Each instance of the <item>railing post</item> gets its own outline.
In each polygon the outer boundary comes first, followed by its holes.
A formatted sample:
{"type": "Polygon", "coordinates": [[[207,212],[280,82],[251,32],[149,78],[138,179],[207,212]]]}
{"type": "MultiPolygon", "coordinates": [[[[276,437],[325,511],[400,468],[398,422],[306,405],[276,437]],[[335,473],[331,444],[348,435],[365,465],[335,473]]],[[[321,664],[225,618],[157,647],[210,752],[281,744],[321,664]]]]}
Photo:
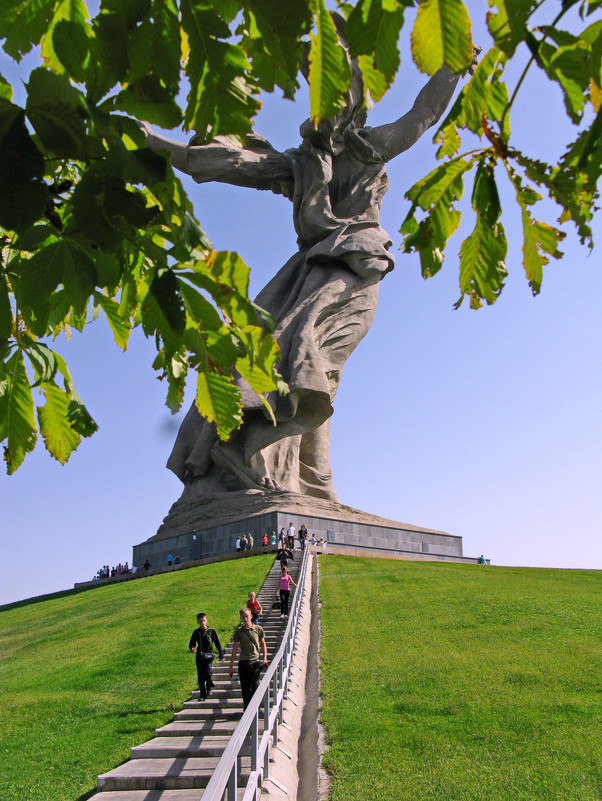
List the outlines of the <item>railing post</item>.
{"type": "Polygon", "coordinates": [[[237,801],[237,780],[238,758],[234,763],[228,780],[227,791],[227,801],[237,801]]]}
{"type": "Polygon", "coordinates": [[[257,761],[258,739],[258,732],[259,710],[256,711],[252,725],[250,735],[251,761],[251,770],[252,772],[257,770],[257,761]]]}
{"type": "Polygon", "coordinates": [[[270,688],[269,683],[264,696],[264,731],[269,731],[270,704],[270,688]]]}

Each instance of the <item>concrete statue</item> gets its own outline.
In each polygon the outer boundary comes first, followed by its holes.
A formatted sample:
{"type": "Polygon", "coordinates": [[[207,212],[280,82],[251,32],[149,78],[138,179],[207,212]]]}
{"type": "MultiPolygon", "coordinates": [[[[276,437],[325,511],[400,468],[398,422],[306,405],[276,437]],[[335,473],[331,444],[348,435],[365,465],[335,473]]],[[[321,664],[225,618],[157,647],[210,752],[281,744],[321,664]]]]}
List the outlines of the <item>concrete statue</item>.
{"type": "Polygon", "coordinates": [[[185,484],[194,486],[195,498],[208,500],[232,491],[255,490],[265,493],[283,491],[337,502],[329,464],[329,423],[343,365],[369,328],[376,309],[379,282],[393,267],[389,237],[379,224],[380,205],[388,186],[385,164],[412,146],[425,131],[439,120],[450,100],[458,78],[444,68],[434,75],[420,92],[410,111],[393,123],[372,128],[366,126],[360,70],[352,63],[352,83],[343,110],[316,128],[308,119],[300,128],[301,145],[279,153],[261,136],[251,133],[241,149],[220,136],[206,144],[181,144],[156,134],[143,124],[150,148],[169,150],[173,166],[200,182],[217,181],[281,194],[291,202],[299,249],[259,294],[255,301],[277,319],[275,334],[281,353],[279,369],[290,389],[290,395],[269,397],[278,425],[269,420],[259,399],[239,377],[244,409],[243,426],[224,443],[219,441],[214,426],[202,419],[193,404],[180,428],[168,465],[185,484]]]}

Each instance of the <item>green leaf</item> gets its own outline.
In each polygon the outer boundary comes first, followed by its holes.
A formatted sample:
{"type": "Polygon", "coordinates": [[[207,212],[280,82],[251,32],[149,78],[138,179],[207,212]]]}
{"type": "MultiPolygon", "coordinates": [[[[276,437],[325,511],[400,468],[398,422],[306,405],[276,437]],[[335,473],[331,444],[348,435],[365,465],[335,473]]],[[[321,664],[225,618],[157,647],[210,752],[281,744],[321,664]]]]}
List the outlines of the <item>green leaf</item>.
{"type": "Polygon", "coordinates": [[[12,334],[13,318],[9,295],[9,288],[5,276],[0,274],[0,351],[5,343],[12,334]]]}
{"type": "Polygon", "coordinates": [[[236,360],[236,369],[258,395],[268,392],[275,391],[277,387],[274,379],[273,366],[278,359],[280,352],[279,347],[275,339],[268,335],[260,328],[256,326],[246,326],[240,331],[245,341],[247,353],[236,360]]]}
{"type": "Polygon", "coordinates": [[[36,252],[32,258],[23,262],[19,291],[22,303],[35,309],[47,301],[50,293],[54,291],[59,283],[63,283],[69,304],[76,314],[83,314],[89,298],[96,284],[96,272],[93,260],[85,249],[77,242],[65,236],[60,240],[36,252]]]}
{"type": "Polygon", "coordinates": [[[224,374],[232,372],[234,366],[239,355],[243,348],[237,337],[233,335],[232,330],[223,325],[219,331],[208,331],[205,340],[205,348],[213,366],[224,374]]]}
{"type": "Polygon", "coordinates": [[[544,254],[552,255],[556,258],[561,258],[562,254],[558,249],[558,244],[565,237],[564,233],[542,222],[534,221],[527,209],[523,208],[522,212],[523,234],[523,264],[529,285],[535,296],[540,292],[543,275],[543,267],[550,261],[544,254]]]}
{"type": "Polygon", "coordinates": [[[15,243],[15,247],[20,251],[33,252],[58,240],[58,231],[52,226],[44,223],[31,226],[19,234],[15,243]]]}
{"type": "Polygon", "coordinates": [[[69,419],[70,399],[68,395],[54,384],[44,384],[42,390],[46,400],[45,405],[37,409],[39,428],[46,447],[51,456],[62,464],[66,463],[72,453],[79,444],[81,437],[73,427],[69,419]]]}
{"type": "Polygon", "coordinates": [[[573,44],[556,48],[546,42],[541,47],[530,38],[529,43],[538,63],[546,72],[549,78],[558,82],[562,90],[567,113],[574,123],[578,123],[582,117],[588,93],[590,78],[589,73],[590,49],[584,41],[578,40],[573,44]]]}
{"type": "Polygon", "coordinates": [[[467,159],[463,157],[458,157],[440,165],[423,178],[414,184],[406,193],[406,197],[425,211],[440,200],[442,196],[456,180],[457,177],[462,175],[474,166],[474,159],[467,159]]]}
{"type": "Polygon", "coordinates": [[[53,381],[58,365],[54,352],[41,342],[31,340],[25,353],[28,357],[34,369],[36,380],[32,387],[38,386],[43,382],[49,382],[53,381]]]}
{"type": "Polygon", "coordinates": [[[182,123],[182,112],[174,100],[173,91],[162,83],[155,74],[143,76],[126,86],[124,90],[104,103],[102,107],[120,110],[138,118],[168,129],[174,128],[182,123]]]}
{"type": "Polygon", "coordinates": [[[400,57],[398,46],[399,33],[404,21],[404,9],[402,5],[395,4],[392,11],[386,10],[381,0],[361,0],[351,12],[345,27],[345,38],[348,44],[351,58],[359,57],[358,61],[362,71],[365,87],[368,91],[373,102],[379,100],[390,85],[399,67],[400,57]]]}
{"type": "Polygon", "coordinates": [[[249,281],[249,268],[237,253],[226,251],[219,251],[212,254],[206,261],[211,273],[219,283],[238,292],[246,297],[248,291],[249,281]]]}
{"type": "Polygon", "coordinates": [[[7,474],[12,474],[21,465],[26,454],[33,450],[37,438],[30,384],[25,371],[22,351],[17,348],[5,364],[5,379],[1,386],[0,393],[0,420],[2,424],[3,439],[7,439],[4,451],[4,459],[7,465],[7,474]]]}
{"type": "Polygon", "coordinates": [[[129,30],[127,82],[134,82],[147,75],[154,74],[163,86],[167,87],[173,98],[179,93],[181,42],[177,3],[172,0],[153,0],[140,24],[129,30]]]}
{"type": "Polygon", "coordinates": [[[171,329],[177,334],[182,334],[186,324],[186,320],[184,308],[181,297],[179,293],[179,282],[173,271],[168,269],[155,277],[150,287],[150,292],[157,303],[171,329]]]}
{"type": "MultiPolygon", "coordinates": [[[[494,47],[480,60],[471,79],[463,88],[448,115],[435,135],[434,141],[442,145],[438,153],[438,158],[455,154],[460,144],[457,128],[467,128],[479,136],[483,135],[483,118],[494,121],[502,120],[508,104],[508,94],[506,86],[502,79],[506,58],[494,47]]],[[[503,141],[507,141],[510,132],[508,119],[506,117],[502,134],[503,141]]]]}
{"type": "Polygon", "coordinates": [[[143,148],[127,152],[124,163],[124,177],[127,182],[134,184],[140,184],[148,187],[152,187],[157,183],[165,182],[167,170],[167,162],[164,156],[154,152],[147,148],[143,148]]]}
{"type": "Polygon", "coordinates": [[[200,414],[209,421],[216,424],[217,432],[220,439],[225,440],[229,437],[230,433],[241,425],[242,421],[241,400],[240,393],[237,387],[231,383],[231,377],[212,373],[198,373],[197,378],[195,404],[200,414]]]}
{"type": "Polygon", "coordinates": [[[208,357],[204,333],[195,328],[187,327],[184,332],[182,341],[188,353],[188,361],[190,366],[202,372],[209,372],[211,369],[208,357]]]}
{"type": "Polygon", "coordinates": [[[74,191],[72,198],[73,214],[66,233],[85,233],[94,244],[109,253],[114,252],[126,236],[134,234],[132,229],[145,229],[156,215],[156,209],[147,207],[145,195],[135,190],[128,190],[123,179],[117,175],[103,172],[103,165],[96,168],[88,169],[74,191]]]}
{"type": "Polygon", "coordinates": [[[324,6],[323,0],[317,0],[316,33],[312,35],[309,59],[310,64],[309,77],[310,117],[315,123],[328,119],[346,105],[343,95],[350,87],[351,76],[347,53],[339,41],[333,19],[324,6]]]}
{"type": "Polygon", "coordinates": [[[115,300],[95,291],[94,296],[95,301],[104,312],[116,343],[121,349],[126,350],[131,329],[131,325],[129,319],[123,319],[120,312],[119,304],[115,300]]]}
{"type": "Polygon", "coordinates": [[[484,223],[491,226],[495,225],[499,218],[501,213],[501,207],[496,183],[491,165],[485,161],[485,158],[480,160],[476,173],[473,187],[472,200],[472,205],[479,215],[483,217],[484,223]]]}
{"type": "Polygon", "coordinates": [[[197,131],[203,142],[219,133],[243,135],[251,131],[251,119],[261,106],[255,97],[256,89],[246,78],[250,65],[241,46],[218,40],[230,37],[230,31],[226,23],[206,4],[183,0],[180,7],[183,30],[188,38],[190,48],[185,67],[190,86],[185,117],[186,126],[197,131]]]}
{"type": "Polygon", "coordinates": [[[70,399],[68,413],[69,423],[75,432],[84,437],[89,437],[98,430],[98,426],[92,418],[76,392],[73,381],[65,361],[58,353],[55,353],[58,370],[63,377],[65,389],[70,399]]]}
{"type": "Polygon", "coordinates": [[[10,102],[13,96],[13,91],[12,87],[8,81],[0,74],[0,99],[6,100],[10,102]]]}
{"type": "Polygon", "coordinates": [[[94,265],[97,275],[96,285],[100,287],[106,288],[109,295],[113,295],[116,291],[121,277],[121,269],[120,264],[116,258],[110,254],[97,250],[94,254],[94,265]]]}
{"type": "Polygon", "coordinates": [[[528,30],[527,22],[535,6],[539,5],[539,0],[495,0],[495,6],[498,12],[490,12],[487,16],[488,28],[497,46],[509,57],[513,56],[518,45],[526,39],[528,30]]]}
{"type": "Polygon", "coordinates": [[[170,359],[165,371],[167,376],[168,384],[168,391],[166,399],[166,404],[173,413],[177,412],[181,407],[183,401],[186,382],[185,380],[188,370],[188,366],[185,348],[180,348],[170,359]]]}
{"type": "Polygon", "coordinates": [[[529,207],[540,198],[530,187],[524,187],[521,178],[514,170],[510,168],[508,174],[515,188],[517,201],[521,209],[523,229],[523,264],[528,281],[534,295],[538,294],[541,288],[543,273],[543,268],[549,261],[547,254],[556,258],[561,258],[562,254],[558,249],[558,244],[565,237],[564,233],[546,224],[533,219],[529,207]]]}
{"type": "Polygon", "coordinates": [[[0,4],[0,27],[1,35],[5,40],[3,48],[6,53],[17,61],[30,51],[33,46],[39,43],[48,26],[48,21],[51,16],[55,0],[12,0],[3,0],[0,4]]]}
{"type": "Polygon", "coordinates": [[[79,83],[84,81],[89,64],[91,52],[90,31],[89,26],[82,21],[62,19],[55,26],[52,35],[52,43],[55,55],[69,76],[79,83]]]}
{"type": "Polygon", "coordinates": [[[471,308],[475,309],[481,307],[483,299],[489,306],[495,302],[502,290],[507,271],[504,262],[507,250],[507,243],[503,227],[499,220],[501,210],[495,177],[491,166],[482,159],[476,173],[472,196],[472,204],[477,216],[475,227],[471,234],[462,244],[460,250],[460,282],[461,296],[456,305],[457,309],[465,296],[469,295],[471,308]]]}
{"type": "Polygon", "coordinates": [[[455,202],[461,198],[463,191],[463,178],[465,173],[474,166],[474,160],[461,157],[442,164],[411,188],[405,195],[414,203],[402,226],[401,232],[404,236],[403,250],[407,253],[417,251],[420,257],[423,278],[431,277],[439,271],[443,262],[443,254],[448,241],[459,225],[461,214],[454,206],[455,202]],[[430,213],[420,222],[415,219],[414,213],[417,206],[430,213]]]}
{"type": "Polygon", "coordinates": [[[493,304],[501,292],[507,272],[504,262],[507,250],[507,244],[502,224],[498,223],[492,228],[485,224],[482,217],[478,216],[474,231],[462,244],[460,251],[460,281],[461,297],[455,305],[458,308],[466,294],[470,297],[470,307],[474,309],[480,308],[483,300],[489,305],[493,304]]]}
{"type": "Polygon", "coordinates": [[[31,258],[20,260],[20,275],[17,296],[21,305],[37,309],[48,300],[50,295],[62,281],[64,269],[64,255],[65,243],[61,241],[56,241],[37,250],[31,258]]]}
{"type": "Polygon", "coordinates": [[[585,131],[583,146],[577,165],[578,169],[585,172],[588,176],[592,186],[596,186],[601,173],[602,165],[602,106],[597,112],[596,117],[589,130],[585,131]]]}
{"type": "Polygon", "coordinates": [[[4,100],[0,100],[0,227],[19,232],[25,230],[43,214],[47,199],[47,188],[42,179],[44,172],[44,161],[42,155],[34,143],[26,128],[24,111],[4,100]]]}
{"type": "Polygon", "coordinates": [[[27,86],[28,94],[26,109],[28,117],[43,145],[53,153],[63,157],[81,159],[85,158],[86,152],[85,142],[86,130],[84,119],[85,112],[83,98],[77,90],[69,84],[68,80],[45,69],[37,68],[31,72],[27,86]]]}
{"type": "MultiPolygon", "coordinates": [[[[209,0],[210,4],[223,20],[228,23],[232,22],[239,12],[244,4],[243,0],[209,0]]],[[[292,1],[292,6],[295,0],[292,1]]]]}
{"type": "Polygon", "coordinates": [[[86,73],[86,87],[88,91],[88,96],[91,102],[98,102],[115,84],[122,83],[125,79],[128,67],[128,37],[126,12],[131,3],[123,3],[120,10],[110,11],[104,9],[93,19],[93,31],[94,35],[91,41],[91,55],[89,67],[86,73]]]}
{"type": "Polygon", "coordinates": [[[362,73],[362,78],[364,86],[364,95],[366,107],[370,108],[384,96],[390,85],[385,76],[375,65],[375,60],[373,56],[365,55],[358,56],[358,64],[362,73]]]}
{"type": "Polygon", "coordinates": [[[281,69],[290,79],[295,79],[300,67],[302,52],[301,37],[310,32],[312,19],[310,4],[304,0],[289,0],[286,5],[286,10],[284,14],[281,0],[249,0],[248,7],[253,15],[258,34],[262,39],[266,49],[271,57],[273,70],[281,69]]]}
{"type": "MultiPolygon", "coordinates": [[[[81,0],[60,0],[55,4],[52,18],[40,41],[41,47],[41,55],[45,66],[57,73],[64,73],[64,65],[55,52],[54,41],[54,32],[57,25],[63,21],[70,23],[74,23],[81,28],[85,25],[87,14],[86,4],[81,0]]],[[[74,49],[81,45],[80,36],[76,33],[73,42],[74,49]]]]}
{"type": "Polygon", "coordinates": [[[404,237],[403,251],[407,252],[418,251],[420,259],[422,275],[425,279],[434,275],[439,271],[443,263],[444,253],[448,240],[458,227],[462,214],[452,205],[461,196],[463,189],[462,175],[459,175],[441,195],[427,216],[418,223],[413,215],[409,214],[400,230],[404,237]]]}
{"type": "Polygon", "coordinates": [[[216,310],[195,288],[191,287],[183,281],[179,280],[179,290],[183,300],[186,311],[195,324],[201,324],[204,329],[216,331],[222,328],[223,324],[216,310]]]}
{"type": "Polygon", "coordinates": [[[457,75],[466,72],[472,62],[473,54],[470,19],[462,0],[423,0],[418,9],[415,23],[411,36],[411,43],[413,58],[419,70],[432,75],[445,64],[457,75]]]}

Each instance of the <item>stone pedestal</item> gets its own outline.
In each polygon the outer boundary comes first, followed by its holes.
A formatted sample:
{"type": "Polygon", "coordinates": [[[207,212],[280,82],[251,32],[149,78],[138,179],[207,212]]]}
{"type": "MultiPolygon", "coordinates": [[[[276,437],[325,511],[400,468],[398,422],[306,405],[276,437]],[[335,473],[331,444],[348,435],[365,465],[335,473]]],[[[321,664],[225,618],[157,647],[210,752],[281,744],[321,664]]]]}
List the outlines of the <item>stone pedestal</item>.
{"type": "Polygon", "coordinates": [[[234,552],[236,538],[243,533],[252,532],[256,549],[260,544],[264,532],[278,531],[292,522],[297,530],[304,522],[310,535],[322,538],[337,549],[405,555],[412,558],[442,559],[446,561],[463,561],[462,537],[382,518],[332,501],[286,492],[265,493],[254,490],[244,490],[220,495],[212,498],[200,497],[192,484],[172,507],[156,534],[133,549],[133,563],[141,567],[147,558],[154,567],[162,564],[168,552],[179,555],[182,562],[201,559],[234,552]]]}

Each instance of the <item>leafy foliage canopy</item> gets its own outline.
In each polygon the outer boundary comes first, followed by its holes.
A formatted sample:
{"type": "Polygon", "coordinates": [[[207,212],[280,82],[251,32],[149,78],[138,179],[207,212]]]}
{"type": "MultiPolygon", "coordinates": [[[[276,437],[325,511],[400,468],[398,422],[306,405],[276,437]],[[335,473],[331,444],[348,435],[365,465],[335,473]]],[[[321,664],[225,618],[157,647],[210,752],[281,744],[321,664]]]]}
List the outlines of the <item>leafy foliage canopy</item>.
{"type": "MultiPolygon", "coordinates": [[[[13,102],[13,84],[0,74],[0,431],[8,473],[17,469],[40,435],[51,455],[62,462],[97,427],[76,391],[65,361],[48,343],[104,314],[119,348],[126,348],[131,330],[138,326],[158,347],[153,366],[166,381],[168,408],[179,409],[189,368],[197,372],[197,406],[225,439],[241,422],[241,399],[231,374],[238,371],[259,394],[286,390],[276,368],[279,350],[271,335],[275,322],[248,299],[248,268],[235,253],[214,253],[194,216],[191,203],[165,157],[149,150],[133,117],[164,128],[194,130],[204,142],[219,134],[243,138],[251,129],[261,90],[294,98],[301,68],[308,65],[310,115],[315,123],[336,113],[351,82],[349,56],[357,58],[363,77],[366,107],[380,99],[391,85],[399,64],[398,37],[412,0],[362,0],[338,5],[346,20],[344,48],[325,0],[201,0],[102,0],[94,17],[82,0],[4,0],[0,8],[0,37],[5,53],[16,61],[38,47],[42,64],[30,73],[24,108],[13,102]],[[176,98],[188,92],[181,108],[176,98]]],[[[533,293],[538,292],[548,257],[560,257],[561,230],[535,219],[533,206],[545,194],[560,206],[560,223],[573,222],[583,243],[589,244],[602,160],[602,20],[591,21],[602,0],[564,0],[560,7],[549,0],[491,0],[486,22],[493,41],[435,136],[441,164],[409,190],[410,210],[402,226],[405,251],[418,251],[425,278],[440,270],[447,241],[458,227],[464,180],[472,174],[475,228],[460,248],[460,301],[467,295],[472,307],[494,302],[504,286],[506,245],[497,182],[502,173],[511,180],[522,215],[524,268],[533,293]],[[547,165],[514,149],[510,137],[510,115],[522,77],[511,96],[503,77],[509,62],[526,49],[530,55],[526,69],[537,68],[562,89],[567,115],[580,131],[557,165],[547,165]],[[575,6],[583,23],[578,33],[561,28],[564,15],[575,6]],[[476,134],[485,145],[459,155],[463,134],[476,134]],[[532,23],[548,11],[555,14],[546,24],[532,23]]],[[[429,75],[445,64],[455,73],[466,73],[473,58],[470,20],[462,0],[423,0],[415,13],[411,40],[414,62],[429,75]]]]}

